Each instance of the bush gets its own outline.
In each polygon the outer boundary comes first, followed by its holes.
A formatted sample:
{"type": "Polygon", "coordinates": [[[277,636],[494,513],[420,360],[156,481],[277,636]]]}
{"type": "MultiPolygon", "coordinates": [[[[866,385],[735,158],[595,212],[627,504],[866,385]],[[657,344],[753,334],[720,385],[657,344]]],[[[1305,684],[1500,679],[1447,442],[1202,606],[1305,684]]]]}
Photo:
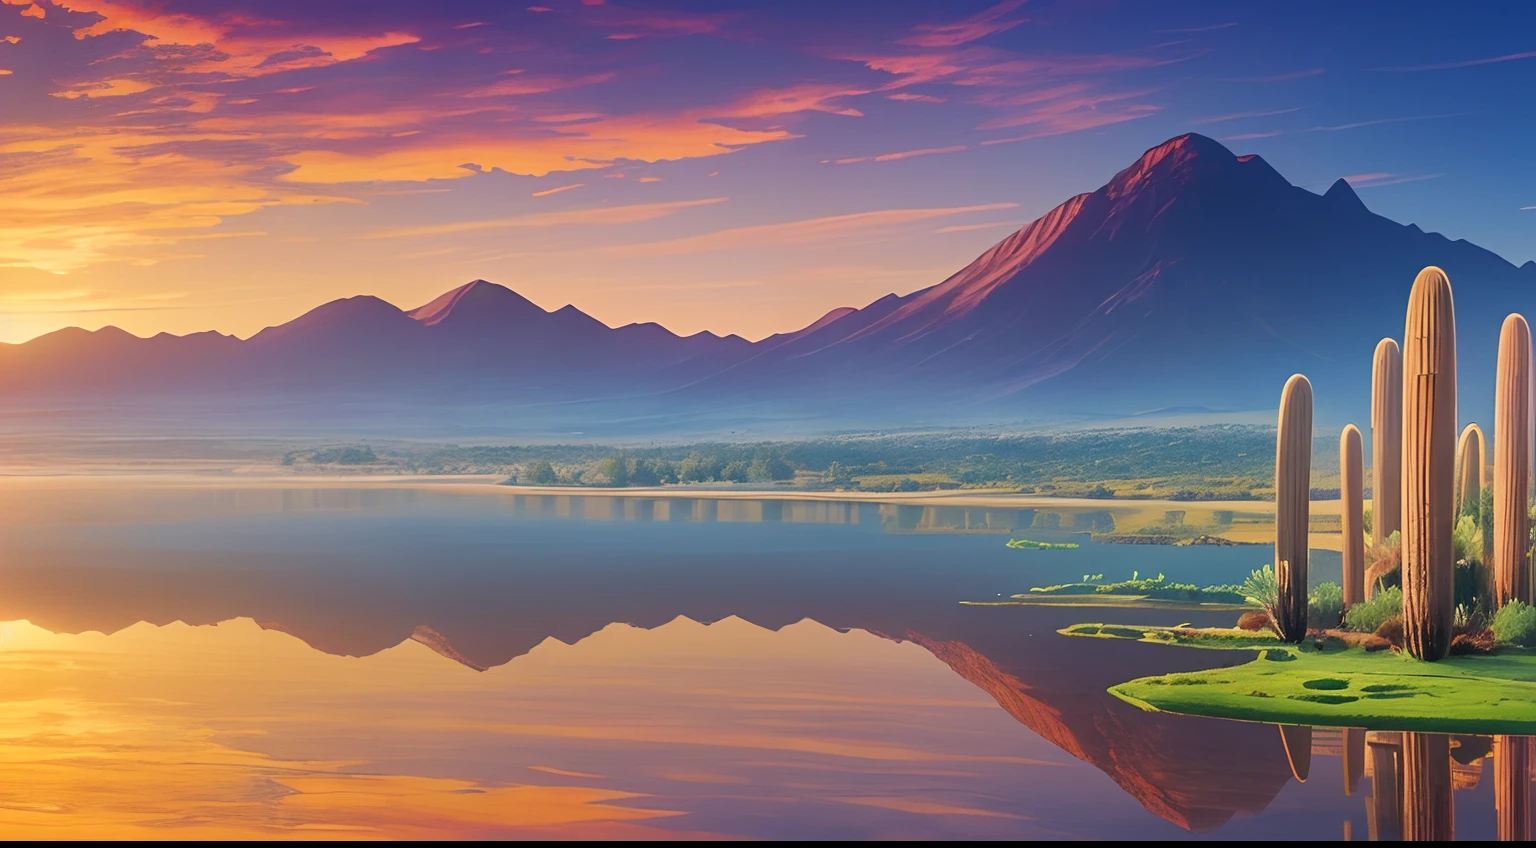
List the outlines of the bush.
{"type": "Polygon", "coordinates": [[[1251,574],[1238,589],[1249,601],[1255,603],[1272,612],[1278,602],[1278,588],[1277,577],[1271,565],[1266,564],[1260,569],[1254,570],[1251,574]]]}
{"type": "Polygon", "coordinates": [[[1309,595],[1308,610],[1309,628],[1334,629],[1341,623],[1344,610],[1342,587],[1338,583],[1326,582],[1313,587],[1309,595]]]}
{"type": "Polygon", "coordinates": [[[1401,615],[1394,615],[1386,620],[1374,631],[1374,635],[1386,640],[1395,648],[1402,649],[1405,641],[1405,635],[1403,621],[1401,615]]]}
{"type": "Polygon", "coordinates": [[[1402,596],[1400,587],[1393,587],[1378,592],[1372,600],[1356,603],[1344,614],[1344,623],[1349,630],[1365,633],[1375,633],[1389,620],[1400,615],[1402,607],[1402,596]]]}
{"type": "Polygon", "coordinates": [[[1512,601],[1495,613],[1491,627],[1498,644],[1520,647],[1536,647],[1536,608],[1519,601],[1512,601]]]}
{"type": "Polygon", "coordinates": [[[1254,632],[1262,631],[1270,626],[1271,621],[1268,613],[1264,611],[1249,611],[1241,614],[1237,622],[1237,628],[1245,631],[1254,632]]]}

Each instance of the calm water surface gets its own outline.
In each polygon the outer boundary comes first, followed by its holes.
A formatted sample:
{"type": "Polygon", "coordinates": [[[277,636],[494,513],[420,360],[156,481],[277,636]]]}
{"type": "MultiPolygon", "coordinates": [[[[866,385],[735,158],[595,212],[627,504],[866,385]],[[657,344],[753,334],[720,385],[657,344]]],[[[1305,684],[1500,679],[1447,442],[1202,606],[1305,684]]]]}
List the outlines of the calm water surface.
{"type": "MultiPolygon", "coordinates": [[[[0,492],[0,751],[0,836],[35,836],[452,836],[864,838],[1393,838],[1405,809],[1452,805],[1458,838],[1492,838],[1517,818],[1530,783],[1523,742],[1472,737],[1429,738],[1320,729],[1288,750],[1277,727],[1142,713],[1107,695],[1106,687],[1133,677],[1245,661],[1247,656],[1058,636],[1058,627],[1105,615],[1145,623],[1227,623],[1233,614],[964,606],[1096,572],[1118,580],[1136,571],[1200,583],[1235,582],[1269,558],[1267,547],[1187,548],[1087,545],[1073,552],[1005,549],[1009,531],[1036,523],[1035,511],[798,502],[523,496],[506,489],[176,484],[110,479],[10,480],[0,492]],[[1515,765],[1496,804],[1496,762],[1515,765]]],[[[1319,554],[1314,579],[1337,579],[1337,555],[1319,554]]]]}

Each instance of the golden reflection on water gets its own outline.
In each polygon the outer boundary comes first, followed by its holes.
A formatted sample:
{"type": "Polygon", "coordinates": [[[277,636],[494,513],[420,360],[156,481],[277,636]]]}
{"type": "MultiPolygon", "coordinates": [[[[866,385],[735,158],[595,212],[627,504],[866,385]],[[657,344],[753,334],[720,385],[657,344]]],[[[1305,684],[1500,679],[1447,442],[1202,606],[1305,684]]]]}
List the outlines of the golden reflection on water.
{"type": "Polygon", "coordinates": [[[136,625],[114,634],[54,634],[23,621],[0,625],[0,828],[6,838],[473,837],[560,835],[599,838],[680,835],[659,825],[687,810],[688,786],[708,786],[747,797],[759,792],[766,763],[793,769],[792,795],[922,815],[1016,817],[987,796],[927,789],[937,777],[1060,765],[1065,756],[1051,749],[1042,760],[1000,753],[994,736],[1010,723],[987,698],[918,646],[859,632],[840,633],[808,621],[772,632],[733,618],[706,627],[683,618],[651,631],[614,624],[572,646],[550,640],[506,665],[477,673],[415,640],[362,659],[323,654],[284,633],[239,619],[207,627],[136,625]]]}

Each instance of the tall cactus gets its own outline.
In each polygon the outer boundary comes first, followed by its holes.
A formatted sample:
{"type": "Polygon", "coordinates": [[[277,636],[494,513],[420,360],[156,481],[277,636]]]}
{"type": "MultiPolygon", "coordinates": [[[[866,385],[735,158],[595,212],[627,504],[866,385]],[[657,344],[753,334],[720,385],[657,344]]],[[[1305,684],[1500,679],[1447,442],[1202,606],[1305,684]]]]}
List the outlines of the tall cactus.
{"type": "Polygon", "coordinates": [[[1342,431],[1340,441],[1342,551],[1343,573],[1343,597],[1345,609],[1364,600],[1363,467],[1363,453],[1361,432],[1354,424],[1349,424],[1342,431]]]}
{"type": "Polygon", "coordinates": [[[1402,393],[1402,357],[1397,341],[1383,338],[1376,347],[1373,364],[1372,418],[1373,518],[1372,526],[1373,540],[1379,544],[1401,527],[1402,393]]]}
{"type": "Polygon", "coordinates": [[[1279,409],[1275,474],[1276,517],[1275,568],[1278,587],[1274,624],[1281,638],[1290,642],[1300,642],[1307,633],[1308,538],[1313,398],[1311,385],[1304,375],[1292,375],[1284,386],[1279,409]]]}
{"type": "Polygon", "coordinates": [[[1456,460],[1457,476],[1457,488],[1456,509],[1458,515],[1469,514],[1476,516],[1481,500],[1485,463],[1485,442],[1481,428],[1475,423],[1468,423],[1458,439],[1456,460]]]}
{"type": "Polygon", "coordinates": [[[1496,385],[1493,550],[1494,592],[1496,604],[1502,606],[1511,600],[1531,601],[1532,585],[1531,569],[1527,559],[1529,532],[1527,511],[1531,448],[1526,436],[1530,424],[1532,348],[1530,329],[1523,316],[1512,314],[1506,318],[1501,329],[1496,385]]]}
{"type": "Polygon", "coordinates": [[[1456,401],[1456,368],[1454,306],[1449,280],[1441,269],[1431,266],[1421,271],[1414,282],[1407,311],[1403,357],[1402,536],[1403,621],[1406,647],[1413,657],[1433,661],[1446,657],[1452,637],[1454,590],[1453,527],[1455,519],[1454,498],[1454,468],[1456,401]]]}

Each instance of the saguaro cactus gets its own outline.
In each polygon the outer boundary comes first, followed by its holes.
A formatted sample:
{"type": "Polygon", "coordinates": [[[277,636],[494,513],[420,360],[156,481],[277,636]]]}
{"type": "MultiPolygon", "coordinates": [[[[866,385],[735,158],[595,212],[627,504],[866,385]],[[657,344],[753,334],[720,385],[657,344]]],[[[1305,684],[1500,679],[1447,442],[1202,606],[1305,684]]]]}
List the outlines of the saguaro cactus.
{"type": "Polygon", "coordinates": [[[1462,431],[1457,443],[1457,493],[1456,506],[1457,514],[1471,514],[1475,516],[1481,501],[1485,461],[1485,441],[1480,427],[1475,423],[1469,423],[1462,431]]]}
{"type": "Polygon", "coordinates": [[[1364,591],[1363,468],[1363,453],[1361,432],[1354,424],[1349,424],[1342,431],[1340,441],[1342,549],[1343,561],[1343,598],[1346,609],[1354,604],[1365,600],[1364,591]]]}
{"type": "Polygon", "coordinates": [[[1402,357],[1397,341],[1383,338],[1376,347],[1373,365],[1372,429],[1373,471],[1373,540],[1379,543],[1401,528],[1402,392],[1402,357]]]}
{"type": "Polygon", "coordinates": [[[1527,558],[1529,528],[1527,511],[1531,448],[1526,436],[1530,424],[1532,345],[1529,326],[1522,316],[1514,313],[1506,318],[1501,329],[1496,385],[1493,548],[1494,594],[1499,607],[1511,600],[1530,602],[1532,589],[1531,570],[1527,558]]]}
{"type": "Polygon", "coordinates": [[[1284,386],[1279,409],[1275,475],[1276,515],[1275,568],[1278,588],[1274,622],[1281,639],[1298,643],[1305,637],[1307,626],[1308,539],[1313,396],[1310,383],[1302,374],[1292,375],[1284,386]]]}
{"type": "Polygon", "coordinates": [[[1413,657],[1434,661],[1446,656],[1452,639],[1454,574],[1452,530],[1454,523],[1454,470],[1456,399],[1456,359],[1453,297],[1449,281],[1443,270],[1432,266],[1419,272],[1412,289],[1407,312],[1403,358],[1402,533],[1403,619],[1406,648],[1413,657]]]}

